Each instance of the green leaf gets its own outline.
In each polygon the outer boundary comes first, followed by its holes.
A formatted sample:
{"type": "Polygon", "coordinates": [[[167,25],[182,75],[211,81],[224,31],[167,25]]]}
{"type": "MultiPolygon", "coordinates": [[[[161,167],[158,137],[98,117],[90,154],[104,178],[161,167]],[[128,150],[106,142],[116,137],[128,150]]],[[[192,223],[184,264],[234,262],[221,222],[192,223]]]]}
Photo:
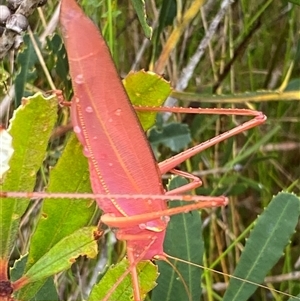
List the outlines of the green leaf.
{"type": "Polygon", "coordinates": [[[143,29],[146,36],[146,37],[150,39],[152,35],[152,29],[147,23],[146,16],[145,1],[143,0],[132,0],[132,3],[135,9],[141,24],[143,29]]]}
{"type": "Polygon", "coordinates": [[[48,277],[64,270],[70,267],[73,263],[75,259],[81,255],[84,255],[90,258],[94,258],[97,254],[97,243],[94,237],[94,234],[97,229],[96,227],[86,227],[76,231],[70,235],[64,238],[55,245],[42,257],[30,268],[22,278],[29,283],[37,281],[48,277]]]}
{"type": "MultiPolygon", "coordinates": [[[[101,300],[106,296],[116,283],[121,276],[129,269],[129,261],[125,258],[116,265],[110,267],[104,276],[99,283],[94,286],[88,299],[88,301],[97,301],[101,300]]],[[[143,261],[137,264],[137,270],[139,282],[140,292],[143,301],[148,292],[151,291],[156,284],[155,281],[158,275],[157,270],[157,266],[150,261],[143,261]]],[[[131,277],[130,272],[121,283],[117,286],[112,294],[109,299],[111,301],[133,301],[133,290],[131,277]]]]}
{"type": "MultiPolygon", "coordinates": [[[[282,255],[285,247],[288,243],[293,233],[298,222],[300,209],[300,200],[295,195],[287,193],[279,193],[271,202],[262,215],[258,218],[255,226],[251,233],[233,276],[257,283],[262,283],[266,275],[269,271],[276,263],[282,255]]],[[[228,288],[226,291],[223,301],[240,301],[247,300],[257,288],[257,286],[237,279],[231,278],[228,288]]]]}
{"type": "Polygon", "coordinates": [[[285,91],[295,91],[299,90],[300,84],[300,78],[296,78],[291,80],[290,80],[288,84],[285,89],[285,91]]]}
{"type": "MultiPolygon", "coordinates": [[[[77,230],[89,224],[96,210],[94,200],[62,199],[49,199],[44,200],[40,217],[31,241],[28,264],[26,270],[44,255],[57,243],[62,239],[77,230]]],[[[70,138],[62,156],[55,167],[51,171],[47,192],[67,192],[71,193],[80,192],[91,192],[87,160],[83,155],[81,146],[74,134],[70,138]],[[66,181],[67,178],[71,180],[66,181]]]]}
{"type": "Polygon", "coordinates": [[[150,130],[148,139],[152,146],[155,151],[157,151],[158,146],[161,144],[165,146],[170,148],[173,152],[178,152],[182,150],[191,142],[191,138],[190,131],[188,125],[174,122],[167,124],[165,124],[160,128],[155,127],[150,130]]]}
{"type": "Polygon", "coordinates": [[[64,92],[68,91],[68,93],[71,89],[71,82],[69,76],[69,68],[66,51],[63,43],[61,38],[58,34],[54,34],[51,38],[47,38],[47,44],[51,53],[52,57],[55,56],[54,67],[57,74],[60,80],[61,86],[62,87],[64,92]]]}
{"type": "Polygon", "coordinates": [[[60,301],[60,299],[56,290],[56,288],[53,277],[49,278],[47,278],[46,281],[43,281],[43,285],[40,286],[38,290],[34,296],[30,301],[60,301]]]}
{"type": "MultiPolygon", "coordinates": [[[[62,239],[77,230],[89,224],[95,213],[96,209],[96,204],[94,200],[66,199],[44,199],[39,220],[30,242],[29,257],[26,268],[27,270],[51,249],[57,243],[62,239]]],[[[47,192],[91,192],[87,160],[83,155],[81,146],[74,134],[72,134],[65,148],[63,153],[55,167],[51,171],[47,192]]],[[[18,296],[20,300],[29,300],[35,290],[40,290],[39,285],[35,282],[25,287],[18,296]]]]}
{"type": "MultiPolygon", "coordinates": [[[[202,262],[204,247],[202,236],[201,221],[200,215],[198,211],[191,211],[193,212],[179,214],[172,216],[168,225],[166,237],[164,243],[164,251],[168,254],[173,256],[193,263],[202,264],[202,262]]],[[[167,263],[163,261],[157,261],[160,275],[157,281],[158,285],[154,289],[151,296],[151,301],[158,301],[162,300],[167,301],[190,300],[200,300],[201,294],[201,286],[200,286],[202,270],[197,267],[169,259],[181,275],[182,280],[176,271],[167,263]],[[187,286],[187,291],[185,288],[182,281],[184,281],[187,286]],[[187,297],[189,293],[190,299],[187,297]]],[[[170,181],[169,190],[182,186],[184,184],[188,183],[188,181],[180,177],[176,177],[170,181]]],[[[186,205],[186,202],[178,201],[171,201],[169,208],[186,205]]]]}
{"type": "Polygon", "coordinates": [[[162,2],[162,4],[159,15],[158,25],[157,30],[155,30],[153,39],[152,40],[153,46],[153,50],[152,57],[156,59],[158,49],[160,49],[160,41],[161,33],[163,32],[164,28],[168,26],[172,26],[177,13],[177,1],[175,0],[166,0],[162,2]]]}
{"type": "MultiPolygon", "coordinates": [[[[30,290],[25,290],[29,287],[27,285],[22,292],[26,291],[26,299],[23,298],[19,300],[43,301],[59,301],[59,299],[54,282],[53,277],[50,277],[46,280],[38,281],[30,285],[30,290]]],[[[20,259],[15,261],[13,268],[10,269],[10,280],[15,281],[23,275],[28,257],[29,256],[22,256],[20,259]]],[[[19,297],[19,290],[17,293],[19,297]]]]}
{"type": "MultiPolygon", "coordinates": [[[[141,69],[141,71],[129,73],[123,81],[124,86],[132,104],[136,106],[152,106],[156,107],[162,105],[171,92],[171,88],[170,83],[165,80],[160,76],[152,72],[147,72],[141,69]]],[[[145,131],[149,128],[154,125],[157,112],[137,112],[140,121],[145,131]]]]}
{"type": "Polygon", "coordinates": [[[172,26],[177,13],[177,4],[176,0],[167,0],[163,1],[159,16],[159,25],[158,30],[159,36],[164,28],[167,26],[172,26]]]}
{"type": "MultiPolygon", "coordinates": [[[[45,98],[39,93],[23,101],[23,104],[15,111],[8,130],[13,138],[13,143],[14,153],[9,163],[10,169],[4,177],[4,181],[0,186],[1,191],[33,191],[36,180],[36,174],[40,167],[44,159],[49,139],[54,125],[57,118],[57,101],[55,97],[45,98]]],[[[2,258],[8,258],[15,243],[15,237],[18,230],[20,219],[24,213],[29,203],[29,199],[22,199],[0,198],[0,227],[1,231],[0,252],[2,258]]]]}
{"type": "Polygon", "coordinates": [[[41,301],[60,301],[60,299],[57,293],[57,291],[53,276],[52,276],[30,284],[25,286],[14,294],[17,299],[15,300],[20,300],[41,301]]]}
{"type": "Polygon", "coordinates": [[[18,74],[16,75],[15,84],[16,106],[19,106],[21,102],[22,96],[23,98],[26,83],[27,83],[36,79],[37,75],[34,65],[38,60],[34,49],[31,41],[29,37],[29,35],[25,35],[24,38],[24,45],[27,45],[26,46],[22,52],[19,52],[16,62],[17,66],[19,66],[18,74]]]}

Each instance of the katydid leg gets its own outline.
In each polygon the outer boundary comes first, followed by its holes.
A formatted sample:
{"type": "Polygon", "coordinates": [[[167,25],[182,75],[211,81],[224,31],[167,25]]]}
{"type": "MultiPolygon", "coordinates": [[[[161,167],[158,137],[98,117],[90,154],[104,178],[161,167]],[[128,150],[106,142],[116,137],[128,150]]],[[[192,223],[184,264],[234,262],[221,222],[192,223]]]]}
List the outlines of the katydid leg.
{"type": "MultiPolygon", "coordinates": [[[[206,208],[225,206],[228,204],[228,199],[223,196],[218,197],[202,197],[207,200],[201,201],[195,203],[173,208],[168,209],[156,212],[141,214],[133,216],[129,216],[117,217],[112,214],[106,213],[101,216],[101,221],[110,227],[115,228],[120,228],[118,229],[132,227],[143,224],[155,219],[160,218],[165,218],[174,215],[182,213],[186,213],[190,211],[206,208]]],[[[193,201],[193,199],[188,200],[184,198],[184,197],[178,200],[187,201],[193,201]]],[[[151,202],[155,202],[155,200],[151,202]]]]}
{"type": "Polygon", "coordinates": [[[170,111],[180,113],[207,114],[231,115],[246,116],[254,116],[254,118],[239,125],[230,130],[197,145],[189,149],[166,160],[159,163],[158,164],[161,174],[168,172],[173,169],[179,164],[208,148],[217,144],[227,139],[236,135],[259,125],[266,121],[266,116],[262,113],[258,111],[254,111],[245,109],[204,109],[182,108],[138,108],[138,110],[166,111],[170,111]]]}
{"type": "Polygon", "coordinates": [[[266,116],[262,112],[246,109],[217,108],[185,108],[177,107],[179,108],[171,107],[136,107],[134,108],[139,111],[146,111],[169,112],[179,113],[198,114],[226,115],[245,116],[253,116],[254,118],[239,125],[230,130],[197,145],[174,156],[159,163],[158,164],[161,174],[169,172],[185,177],[192,181],[189,183],[166,193],[166,195],[170,195],[184,192],[199,187],[202,183],[199,178],[189,173],[180,171],[174,169],[177,165],[183,162],[193,156],[231,137],[257,126],[265,122],[266,116]]]}
{"type": "Polygon", "coordinates": [[[190,114],[213,115],[228,115],[247,116],[262,117],[266,119],[266,117],[262,112],[249,109],[227,108],[195,108],[187,107],[189,108],[179,107],[164,107],[142,106],[133,106],[137,111],[141,111],[146,112],[144,111],[153,112],[162,112],[183,113],[190,114]]]}
{"type": "Polygon", "coordinates": [[[132,249],[131,251],[129,247],[127,247],[127,255],[128,259],[131,264],[130,270],[132,281],[133,288],[134,294],[134,300],[141,300],[140,290],[138,281],[138,277],[136,265],[137,263],[135,257],[134,259],[134,254],[132,249]]]}
{"type": "Polygon", "coordinates": [[[140,194],[133,195],[123,194],[125,195],[115,194],[108,194],[78,193],[74,194],[70,193],[55,193],[33,192],[0,192],[0,197],[7,198],[11,197],[16,198],[29,198],[33,199],[52,198],[72,198],[77,199],[81,198],[86,199],[94,198],[108,199],[113,198],[113,199],[122,197],[134,200],[144,199],[154,204],[159,201],[170,201],[179,200],[189,202],[195,202],[195,203],[182,206],[149,213],[141,214],[130,216],[115,216],[114,214],[106,213],[101,216],[101,222],[112,228],[126,228],[140,225],[157,218],[166,218],[169,216],[187,212],[204,208],[209,208],[214,207],[225,206],[228,204],[228,200],[225,196],[216,197],[212,196],[182,195],[138,195],[140,194]]]}
{"type": "Polygon", "coordinates": [[[182,186],[165,192],[167,193],[164,194],[169,195],[180,194],[187,191],[194,189],[202,185],[202,182],[200,178],[190,173],[174,169],[171,169],[169,172],[174,174],[185,178],[191,181],[191,182],[182,186]]]}

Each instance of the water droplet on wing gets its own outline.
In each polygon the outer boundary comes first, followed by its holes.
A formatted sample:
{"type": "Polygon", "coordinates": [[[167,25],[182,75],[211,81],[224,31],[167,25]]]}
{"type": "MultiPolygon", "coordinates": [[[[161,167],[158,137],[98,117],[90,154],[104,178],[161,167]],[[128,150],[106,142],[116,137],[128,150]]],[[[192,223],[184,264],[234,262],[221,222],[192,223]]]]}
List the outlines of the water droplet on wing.
{"type": "Polygon", "coordinates": [[[84,156],[88,158],[91,157],[91,154],[87,146],[86,145],[83,149],[83,152],[84,156]]]}
{"type": "Polygon", "coordinates": [[[89,106],[87,107],[86,107],[85,111],[88,113],[92,113],[93,112],[93,108],[89,106]]]}
{"type": "Polygon", "coordinates": [[[81,84],[85,81],[84,80],[83,75],[82,74],[78,74],[75,78],[74,80],[76,82],[74,83],[81,84]]]}
{"type": "Polygon", "coordinates": [[[115,112],[116,117],[117,116],[120,116],[122,112],[122,110],[121,109],[117,109],[115,112]]]}
{"type": "Polygon", "coordinates": [[[103,153],[100,153],[100,155],[99,153],[97,157],[101,160],[107,160],[107,154],[103,153]]]}
{"type": "Polygon", "coordinates": [[[170,216],[162,216],[161,219],[163,221],[166,223],[168,223],[170,220],[170,216]]]}
{"type": "Polygon", "coordinates": [[[74,132],[78,134],[81,133],[81,128],[78,126],[74,126],[73,128],[74,132]]]}
{"type": "Polygon", "coordinates": [[[141,223],[140,225],[139,223],[139,228],[143,230],[147,228],[147,225],[145,223],[141,223]]]}

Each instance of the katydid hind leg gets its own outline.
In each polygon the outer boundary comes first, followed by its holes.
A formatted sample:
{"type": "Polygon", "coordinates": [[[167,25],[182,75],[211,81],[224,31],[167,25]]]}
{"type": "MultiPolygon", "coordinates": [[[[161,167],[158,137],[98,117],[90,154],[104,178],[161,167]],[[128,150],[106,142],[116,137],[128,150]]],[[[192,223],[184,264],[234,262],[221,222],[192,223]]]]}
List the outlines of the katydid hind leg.
{"type": "Polygon", "coordinates": [[[261,124],[265,122],[266,118],[261,112],[249,110],[239,109],[216,109],[218,110],[210,109],[190,109],[178,108],[180,113],[208,114],[213,114],[214,111],[215,114],[232,115],[251,116],[255,116],[250,120],[245,122],[227,131],[197,145],[174,156],[159,163],[158,164],[161,174],[165,174],[173,169],[179,164],[190,158],[195,155],[225,140],[238,134],[248,130],[261,124]]]}
{"type": "Polygon", "coordinates": [[[180,187],[168,191],[167,190],[165,194],[168,195],[174,195],[184,193],[184,192],[192,190],[202,185],[202,182],[200,178],[190,173],[174,169],[171,169],[169,172],[187,179],[191,181],[190,182],[180,187]]]}

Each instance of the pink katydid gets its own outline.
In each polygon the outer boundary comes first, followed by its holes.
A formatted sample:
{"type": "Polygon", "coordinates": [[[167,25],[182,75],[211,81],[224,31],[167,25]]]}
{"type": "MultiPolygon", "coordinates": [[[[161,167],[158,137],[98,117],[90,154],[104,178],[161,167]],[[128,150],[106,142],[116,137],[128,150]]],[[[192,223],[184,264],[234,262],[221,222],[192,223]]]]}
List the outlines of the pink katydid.
{"type": "MultiPolygon", "coordinates": [[[[236,134],[263,123],[266,118],[262,113],[249,110],[230,110],[215,109],[199,110],[180,108],[173,109],[174,112],[210,114],[226,114],[251,115],[255,118],[232,130],[178,155],[173,158],[157,164],[154,159],[151,150],[124,89],[119,79],[108,49],[100,33],[90,20],[85,16],[74,0],[63,0],[60,19],[65,44],[67,51],[74,91],[74,95],[71,107],[71,113],[74,130],[83,146],[85,156],[88,158],[92,188],[94,193],[113,194],[140,194],[169,195],[181,193],[199,186],[201,182],[194,176],[174,170],[178,164],[205,149],[236,134]],[[160,175],[169,171],[186,176],[192,180],[189,184],[166,193],[162,186],[160,175]]],[[[206,207],[226,205],[227,201],[224,197],[213,197],[207,202],[205,196],[202,202],[171,209],[167,209],[166,203],[162,198],[131,200],[127,198],[118,197],[105,200],[96,198],[99,207],[103,210],[104,214],[101,218],[102,222],[116,229],[117,238],[127,242],[127,254],[130,264],[130,272],[132,276],[135,301],[141,300],[136,269],[136,264],[140,261],[154,258],[167,260],[167,256],[163,250],[163,240],[170,215],[206,207]]],[[[160,111],[170,111],[170,108],[155,108],[160,111]]],[[[110,299],[108,294],[105,300],[110,299]]]]}
{"type": "MultiPolygon", "coordinates": [[[[199,201],[179,208],[167,209],[166,200],[175,199],[175,195],[197,187],[201,183],[199,178],[174,170],[175,166],[205,149],[232,136],[256,126],[264,122],[266,118],[262,113],[250,110],[226,109],[152,108],[136,108],[140,110],[159,111],[168,111],[199,114],[230,114],[255,116],[253,119],[225,133],[199,145],[157,165],[154,159],[150,148],[120,81],[103,38],[93,24],[82,12],[75,2],[71,0],[62,0],[61,23],[69,61],[74,91],[74,96],[71,108],[72,119],[74,130],[83,146],[85,154],[89,162],[90,176],[95,198],[99,206],[105,214],[100,219],[109,226],[117,229],[117,238],[127,241],[127,252],[130,263],[130,267],[135,295],[135,300],[141,300],[136,270],[136,265],[140,260],[156,258],[167,260],[167,255],[163,250],[163,242],[169,216],[182,212],[207,207],[226,205],[227,201],[226,197],[196,197],[192,199],[186,196],[176,196],[176,199],[199,201]],[[192,180],[189,184],[169,192],[165,192],[161,184],[160,175],[168,171],[185,176],[192,180]]],[[[109,300],[109,293],[105,300],[109,300]]]]}

